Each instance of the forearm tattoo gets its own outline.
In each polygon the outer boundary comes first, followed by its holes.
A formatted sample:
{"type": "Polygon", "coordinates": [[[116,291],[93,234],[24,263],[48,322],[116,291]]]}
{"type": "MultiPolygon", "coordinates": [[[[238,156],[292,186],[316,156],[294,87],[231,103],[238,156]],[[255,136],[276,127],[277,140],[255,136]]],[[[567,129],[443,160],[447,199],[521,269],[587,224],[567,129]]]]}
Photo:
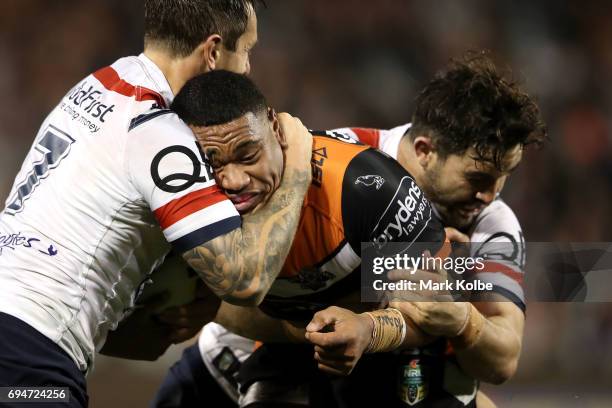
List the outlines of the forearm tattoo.
{"type": "Polygon", "coordinates": [[[267,204],[254,213],[243,217],[242,227],[215,239],[184,254],[184,258],[199,274],[205,282],[217,295],[227,302],[239,305],[257,305],[265,295],[280,271],[291,246],[299,221],[305,191],[308,187],[309,173],[294,171],[293,182],[283,183],[267,204]]]}

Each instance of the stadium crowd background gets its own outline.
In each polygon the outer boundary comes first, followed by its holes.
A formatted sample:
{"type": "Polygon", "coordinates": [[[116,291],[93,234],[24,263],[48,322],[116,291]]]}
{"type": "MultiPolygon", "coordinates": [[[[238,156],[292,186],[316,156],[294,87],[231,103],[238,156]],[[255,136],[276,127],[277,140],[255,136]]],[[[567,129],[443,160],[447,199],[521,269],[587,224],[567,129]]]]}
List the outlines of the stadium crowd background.
{"type": "MultiPolygon", "coordinates": [[[[537,96],[548,127],[551,141],[542,151],[529,151],[502,194],[519,217],[527,241],[612,241],[612,46],[612,9],[603,1],[552,1],[470,0],[466,1],[350,0],[267,0],[268,7],[259,14],[259,43],[252,58],[252,75],[275,108],[299,116],[308,127],[322,129],[351,125],[387,128],[409,121],[416,92],[452,56],[457,56],[467,49],[490,49],[499,65],[512,67],[516,78],[525,82],[528,90],[537,96]]],[[[0,147],[0,195],[4,201],[41,121],[66,91],[89,72],[113,62],[117,57],[139,53],[142,46],[142,6],[140,1],[100,0],[50,2],[43,0],[5,0],[0,3],[0,147]]],[[[498,404],[511,407],[612,406],[612,307],[606,303],[577,304],[532,303],[528,305],[523,354],[516,377],[501,387],[483,386],[498,404]]],[[[178,358],[181,347],[174,347],[157,363],[138,363],[101,357],[89,379],[91,406],[145,406],[169,365],[178,358]]]]}

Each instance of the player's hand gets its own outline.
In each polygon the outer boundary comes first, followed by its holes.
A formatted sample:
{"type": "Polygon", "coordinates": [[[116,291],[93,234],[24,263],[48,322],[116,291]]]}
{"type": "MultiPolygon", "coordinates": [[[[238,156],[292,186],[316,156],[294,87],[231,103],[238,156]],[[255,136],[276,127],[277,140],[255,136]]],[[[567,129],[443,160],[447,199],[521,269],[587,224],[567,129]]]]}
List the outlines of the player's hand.
{"type": "Polygon", "coordinates": [[[287,113],[279,113],[278,118],[282,132],[285,136],[288,147],[285,153],[285,170],[294,170],[300,173],[307,172],[308,176],[308,184],[310,184],[312,149],[313,139],[310,133],[302,123],[299,118],[293,117],[287,113]]]}
{"type": "Polygon", "coordinates": [[[386,295],[389,303],[396,302],[448,302],[453,300],[452,294],[441,286],[448,279],[447,275],[423,270],[392,270],[387,275],[389,281],[407,281],[412,282],[412,289],[388,291],[386,295]],[[431,283],[431,289],[423,283],[431,283]]]}
{"type": "Polygon", "coordinates": [[[452,227],[445,227],[444,230],[445,230],[446,236],[451,243],[461,243],[466,244],[470,242],[470,240],[469,236],[463,233],[452,227]]]}
{"type": "MultiPolygon", "coordinates": [[[[469,303],[451,301],[452,297],[447,290],[423,290],[418,287],[414,290],[397,290],[389,293],[390,306],[399,310],[414,323],[417,327],[428,335],[435,336],[452,337],[459,333],[467,317],[469,303]]],[[[445,275],[435,272],[418,270],[414,273],[402,270],[395,270],[388,273],[390,281],[409,280],[418,285],[422,282],[442,283],[447,279],[445,275]]]]}
{"type": "Polygon", "coordinates": [[[453,256],[460,257],[470,257],[470,237],[454,228],[450,227],[446,227],[445,231],[447,239],[451,242],[452,248],[453,256]]]}
{"type": "Polygon", "coordinates": [[[469,302],[415,302],[391,301],[390,307],[397,308],[407,317],[420,329],[427,334],[434,336],[440,336],[449,338],[454,337],[459,334],[465,323],[468,316],[469,302]]]}
{"type": "MultiPolygon", "coordinates": [[[[450,279],[447,273],[443,268],[428,270],[419,269],[415,270],[408,270],[398,269],[388,272],[387,277],[390,281],[408,281],[412,285],[408,289],[389,291],[386,294],[390,303],[402,301],[407,302],[422,302],[453,301],[452,294],[442,285],[450,279]]],[[[428,250],[423,254],[425,259],[429,261],[424,265],[436,265],[428,250]]]]}
{"type": "Polygon", "coordinates": [[[194,301],[188,304],[169,308],[164,310],[155,316],[156,320],[161,324],[166,326],[169,331],[169,338],[172,343],[175,344],[188,340],[195,336],[202,328],[206,324],[214,319],[220,306],[221,301],[202,281],[198,281],[198,286],[196,290],[196,296],[194,301]]]}
{"type": "Polygon", "coordinates": [[[306,339],[316,347],[314,356],[320,370],[334,375],[349,375],[361,357],[371,340],[373,329],[373,323],[371,318],[364,314],[358,314],[346,309],[333,306],[316,313],[306,329],[306,339]]]}
{"type": "Polygon", "coordinates": [[[387,293],[390,300],[390,307],[397,308],[421,330],[427,334],[433,336],[453,337],[459,333],[466,321],[470,303],[460,302],[454,302],[451,293],[442,286],[450,278],[444,269],[433,269],[428,271],[424,270],[411,271],[403,270],[395,270],[388,273],[389,280],[394,281],[407,280],[415,283],[415,290],[398,290],[387,293]],[[420,285],[425,282],[433,282],[432,289],[426,289],[420,285]]]}

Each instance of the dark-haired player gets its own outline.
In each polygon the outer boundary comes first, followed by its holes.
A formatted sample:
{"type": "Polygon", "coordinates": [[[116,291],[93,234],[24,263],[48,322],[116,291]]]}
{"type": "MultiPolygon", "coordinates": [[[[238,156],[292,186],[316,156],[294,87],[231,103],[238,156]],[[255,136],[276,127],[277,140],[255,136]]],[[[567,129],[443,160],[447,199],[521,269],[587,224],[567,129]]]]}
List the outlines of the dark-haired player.
{"type": "MultiPolygon", "coordinates": [[[[489,59],[481,55],[472,55],[452,64],[432,80],[418,96],[412,123],[387,131],[368,129],[346,129],[338,131],[376,145],[397,159],[402,166],[410,171],[431,200],[446,225],[454,227],[464,232],[463,240],[472,242],[472,256],[486,256],[485,268],[469,277],[493,284],[493,291],[473,294],[472,303],[436,302],[400,302],[392,303],[420,329],[437,340],[421,350],[409,350],[394,359],[374,358],[359,366],[353,376],[340,380],[343,401],[361,401],[368,396],[358,391],[368,382],[367,370],[381,369],[388,373],[399,366],[414,374],[414,378],[402,377],[402,399],[411,405],[438,406],[461,406],[473,404],[478,382],[502,383],[515,373],[521,346],[525,307],[522,287],[524,260],[524,241],[520,226],[512,211],[498,196],[508,176],[521,160],[524,147],[529,143],[542,143],[547,133],[536,104],[517,84],[503,78],[489,59]]],[[[320,362],[324,370],[347,373],[356,364],[356,360],[346,361],[346,353],[337,351],[368,342],[370,334],[358,327],[369,323],[348,311],[335,308],[319,313],[308,330],[315,332],[325,325],[341,319],[344,323],[333,333],[311,333],[307,336],[315,344],[323,345],[321,352],[329,360],[320,362]]]]}
{"type": "Polygon", "coordinates": [[[0,234],[5,238],[0,254],[0,386],[53,386],[70,387],[70,406],[87,406],[85,375],[109,333],[132,308],[136,292],[154,268],[160,264],[171,248],[183,256],[218,296],[230,302],[257,305],[277,275],[290,246],[310,177],[311,136],[296,119],[280,118],[289,147],[283,182],[257,213],[241,218],[233,203],[220,191],[190,129],[166,109],[187,79],[214,69],[231,69],[242,74],[249,72],[249,53],[257,40],[257,22],[252,0],[146,0],[145,5],[145,49],[142,55],[123,58],[89,75],[68,92],[43,123],[17,177],[0,218],[0,234]]]}
{"type": "MultiPolygon", "coordinates": [[[[306,196],[296,237],[282,270],[260,308],[269,315],[306,324],[312,317],[313,313],[352,295],[359,286],[361,257],[361,243],[378,239],[385,234],[385,240],[405,243],[403,249],[411,254],[414,240],[432,243],[431,252],[441,249],[445,234],[431,207],[409,174],[398,163],[379,151],[350,139],[342,138],[331,132],[313,132],[313,181],[306,196]],[[375,185],[360,182],[373,173],[382,181],[375,185]],[[388,225],[397,221],[396,213],[407,209],[396,230],[388,225]]],[[[226,72],[216,71],[197,77],[188,82],[175,99],[172,108],[192,128],[212,166],[218,183],[242,214],[252,211],[278,188],[283,172],[285,140],[279,128],[275,111],[267,107],[264,97],[246,77],[226,72]]],[[[196,352],[187,352],[183,366],[172,369],[156,400],[156,406],[175,406],[196,404],[198,393],[205,400],[210,397],[205,390],[180,389],[186,378],[202,378],[202,359],[196,352]],[[201,369],[190,366],[194,354],[201,369]]],[[[280,363],[285,351],[267,343],[258,352],[262,358],[280,363]]],[[[312,349],[308,345],[290,350],[294,358],[312,359],[312,349]]],[[[318,375],[315,364],[307,374],[318,375]]]]}

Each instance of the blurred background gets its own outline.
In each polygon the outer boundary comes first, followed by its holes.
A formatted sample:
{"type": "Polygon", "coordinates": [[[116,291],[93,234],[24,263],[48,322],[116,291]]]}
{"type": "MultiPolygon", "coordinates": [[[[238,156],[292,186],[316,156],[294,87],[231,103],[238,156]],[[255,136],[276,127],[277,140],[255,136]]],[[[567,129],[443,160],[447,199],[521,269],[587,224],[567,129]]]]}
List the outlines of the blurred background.
{"type": "MultiPolygon", "coordinates": [[[[390,0],[267,0],[268,8],[259,11],[259,41],[252,58],[252,75],[276,109],[298,115],[308,127],[322,129],[352,125],[387,128],[409,121],[417,91],[450,59],[468,49],[490,49],[499,66],[509,68],[537,98],[550,131],[551,142],[538,152],[530,150],[503,192],[504,198],[516,212],[528,241],[612,241],[612,131],[612,8],[607,1],[448,0],[428,1],[390,0]]],[[[41,121],[67,91],[84,76],[124,55],[138,54],[142,48],[142,2],[134,0],[76,0],[72,1],[4,0],[0,3],[0,147],[0,195],[4,201],[41,121]]],[[[516,377],[502,386],[483,386],[489,395],[502,407],[612,407],[612,306],[604,303],[576,304],[529,303],[523,354],[516,377]]],[[[92,407],[145,407],[169,365],[179,357],[182,347],[173,347],[158,363],[138,363],[101,357],[88,381],[92,407]]]]}

